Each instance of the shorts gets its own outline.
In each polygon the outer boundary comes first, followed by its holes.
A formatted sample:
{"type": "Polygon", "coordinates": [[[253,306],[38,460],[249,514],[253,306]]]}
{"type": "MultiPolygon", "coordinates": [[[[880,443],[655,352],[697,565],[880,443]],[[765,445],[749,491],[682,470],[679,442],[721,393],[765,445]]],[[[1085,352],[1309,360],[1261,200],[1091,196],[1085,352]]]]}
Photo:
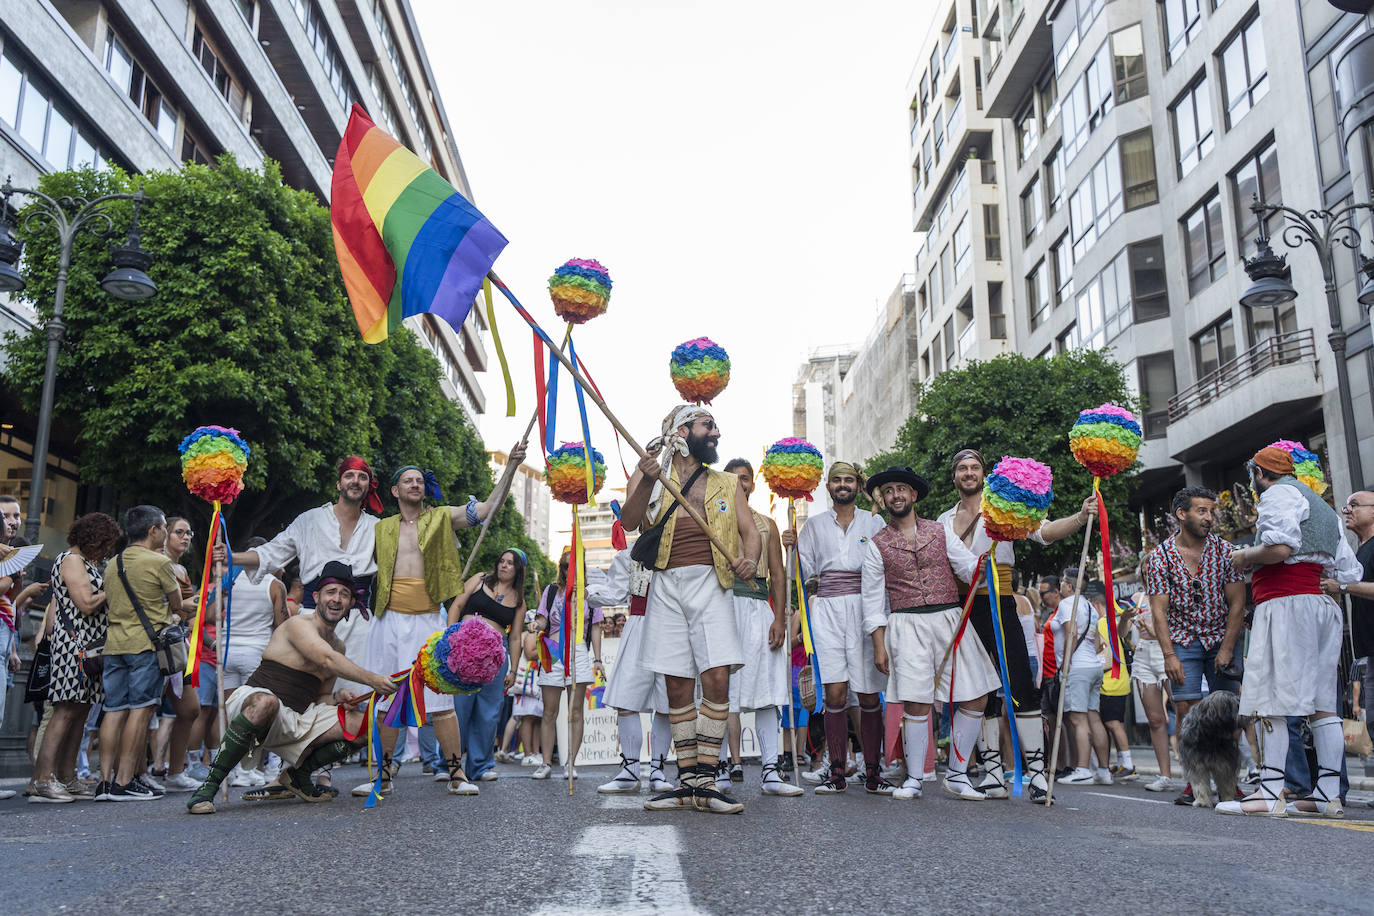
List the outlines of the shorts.
{"type": "Polygon", "coordinates": [[[862,599],[858,594],[834,597],[816,597],[811,603],[810,627],[818,665],[819,678],[823,684],[848,683],[851,693],[874,694],[886,689],[888,679],[873,665],[873,645],[871,636],[864,631],[862,599]]]}
{"type": "MultiPolygon", "coordinates": [[[[390,611],[375,618],[368,629],[366,640],[365,669],[386,676],[409,669],[428,638],[434,633],[445,629],[445,617],[439,612],[413,615],[390,611]]],[[[425,687],[423,692],[425,707],[432,716],[453,708],[453,698],[425,687]]],[[[336,680],[336,689],[343,689],[338,686],[342,681],[336,680]]],[[[386,708],[390,708],[390,700],[386,700],[386,708]]]]}
{"type": "Polygon", "coordinates": [[[645,619],[643,615],[631,615],[626,619],[620,639],[620,646],[613,665],[603,697],[604,706],[615,709],[638,712],[657,712],[666,716],[669,709],[664,678],[643,666],[642,659],[644,649],[645,619]]]}
{"type": "Polygon", "coordinates": [[[1339,715],[1338,670],[1344,636],[1341,610],[1332,599],[1324,595],[1300,595],[1272,599],[1256,605],[1240,698],[1239,714],[1266,716],[1308,716],[1320,711],[1339,715]]]}
{"type": "Polygon", "coordinates": [[[1070,668],[1064,690],[1064,711],[1081,713],[1099,710],[1101,697],[1100,691],[1103,677],[1102,669],[1094,663],[1070,668]]]}
{"type": "Polygon", "coordinates": [[[538,718],[542,717],[544,706],[541,696],[534,696],[516,695],[514,699],[511,715],[517,719],[529,717],[538,718]]]}
{"type": "Polygon", "coordinates": [[[661,675],[695,679],[703,671],[724,667],[732,672],[742,667],[744,659],[737,632],[732,592],[721,587],[713,566],[694,565],[655,572],[647,600],[645,619],[645,648],[640,664],[661,675]]]}
{"type": "Polygon", "coordinates": [[[1131,668],[1131,678],[1142,686],[1161,686],[1167,679],[1162,648],[1157,640],[1139,639],[1131,668]]]}
{"type": "MultiPolygon", "coordinates": [[[[592,649],[584,643],[577,646],[573,661],[576,684],[590,684],[594,682],[592,649]]],[[[566,688],[573,685],[573,680],[567,676],[561,659],[554,659],[549,672],[538,671],[536,682],[538,687],[566,688]]]]}
{"type": "MultiPolygon", "coordinates": [[[[257,768],[268,750],[276,754],[288,765],[295,765],[312,745],[333,728],[339,725],[338,706],[314,703],[299,713],[281,703],[267,734],[245,759],[243,765],[247,769],[257,768]]],[[[236,691],[226,704],[226,720],[231,721],[241,713],[248,699],[255,694],[272,692],[260,687],[246,687],[236,691]]]]}
{"type": "Polygon", "coordinates": [[[1127,703],[1129,695],[1115,696],[1100,695],[1100,718],[1104,723],[1113,722],[1123,722],[1127,703]]]}
{"type": "Polygon", "coordinates": [[[729,693],[730,712],[786,706],[790,663],[790,655],[781,649],[773,650],[769,649],[769,633],[775,616],[767,601],[734,595],[733,600],[736,618],[736,626],[745,658],[745,665],[730,676],[729,693]]]}
{"type": "Polygon", "coordinates": [[[888,651],[890,673],[886,688],[888,702],[928,703],[949,701],[952,688],[954,702],[966,702],[978,699],[998,689],[1000,680],[991,660],[974,633],[968,628],[937,683],[934,674],[959,627],[962,611],[958,605],[933,613],[893,613],[887,619],[885,640],[888,651]]]}
{"type": "Polygon", "coordinates": [[[202,659],[199,669],[199,685],[196,689],[199,702],[202,707],[210,707],[214,708],[218,706],[218,668],[202,659]]]}
{"type": "Polygon", "coordinates": [[[1173,700],[1196,701],[1202,699],[1202,682],[1205,677],[1209,691],[1225,690],[1239,695],[1241,686],[1240,682],[1216,675],[1214,668],[1215,659],[1221,644],[1210,649],[1205,649],[1199,641],[1186,645],[1174,644],[1174,651],[1185,671],[1185,679],[1183,685],[1173,685],[1172,696],[1173,700]]]}
{"type": "Polygon", "coordinates": [[[249,643],[231,645],[226,652],[221,680],[226,692],[244,686],[247,680],[261,663],[262,654],[267,646],[249,643]]]}
{"type": "Polygon", "coordinates": [[[162,694],[164,679],[159,668],[155,652],[150,650],[140,653],[130,654],[104,655],[102,681],[105,694],[104,710],[117,711],[150,707],[158,703],[162,694]]]}

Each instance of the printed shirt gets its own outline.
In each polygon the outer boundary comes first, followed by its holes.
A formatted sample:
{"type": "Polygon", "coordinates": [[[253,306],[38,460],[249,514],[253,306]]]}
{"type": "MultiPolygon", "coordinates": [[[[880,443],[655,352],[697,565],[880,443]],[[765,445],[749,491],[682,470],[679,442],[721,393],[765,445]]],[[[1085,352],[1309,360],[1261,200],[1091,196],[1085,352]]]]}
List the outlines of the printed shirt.
{"type": "Polygon", "coordinates": [[[871,538],[886,525],[880,517],[866,510],[855,509],[854,516],[847,529],[840,526],[833,510],[826,510],[808,517],[798,536],[798,552],[804,574],[808,577],[834,571],[856,572],[861,569],[871,538]]]}
{"type": "Polygon", "coordinates": [[[862,566],[862,590],[864,633],[870,633],[885,625],[891,608],[905,608],[939,604],[957,606],[959,601],[955,575],[970,575],[978,559],[957,540],[950,544],[941,523],[919,518],[916,525],[914,546],[899,530],[890,525],[879,531],[869,542],[862,566]]]}
{"type": "Polygon", "coordinates": [[[1147,556],[1144,566],[1144,580],[1147,593],[1152,596],[1166,596],[1168,600],[1167,620],[1172,644],[1186,646],[1198,641],[1207,650],[1219,645],[1224,635],[1229,611],[1225,590],[1226,584],[1244,581],[1243,575],[1229,561],[1233,545],[1216,535],[1208,534],[1203,547],[1197,577],[1192,575],[1176,547],[1174,535],[1168,538],[1147,556]],[[1194,579],[1201,582],[1201,603],[1194,602],[1194,579]]]}

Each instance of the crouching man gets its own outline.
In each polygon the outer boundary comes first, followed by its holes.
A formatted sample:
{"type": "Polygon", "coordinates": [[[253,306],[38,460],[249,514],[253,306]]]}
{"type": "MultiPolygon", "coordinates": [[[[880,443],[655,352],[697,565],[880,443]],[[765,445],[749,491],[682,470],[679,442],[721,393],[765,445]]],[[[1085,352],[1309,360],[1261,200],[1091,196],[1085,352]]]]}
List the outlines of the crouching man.
{"type": "Polygon", "coordinates": [[[345,758],[355,746],[346,736],[363,733],[364,715],[360,710],[341,713],[339,708],[358,701],[353,691],[333,689],[336,676],[368,685],[384,696],[397,689],[388,677],[364,670],[347,659],[335,628],[349,614],[357,590],[350,566],[334,560],[324,566],[315,595],[316,614],[290,618],[274,631],[257,669],[226,704],[228,724],[208,778],[187,802],[191,814],[215,814],[213,798],[225,778],[245,756],[259,757],[270,750],[286,763],[276,783],[244,793],[244,801],[266,801],[296,798],[311,802],[329,801],[333,797],[312,784],[310,773],[345,758]]]}

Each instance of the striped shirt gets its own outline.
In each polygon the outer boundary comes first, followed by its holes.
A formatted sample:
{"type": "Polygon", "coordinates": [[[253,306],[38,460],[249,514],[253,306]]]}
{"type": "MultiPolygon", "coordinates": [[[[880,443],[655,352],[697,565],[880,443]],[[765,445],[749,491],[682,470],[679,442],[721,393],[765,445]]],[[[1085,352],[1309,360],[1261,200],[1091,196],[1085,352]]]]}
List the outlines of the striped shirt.
{"type": "Polygon", "coordinates": [[[1168,538],[1146,558],[1144,569],[1145,588],[1150,596],[1166,596],[1168,600],[1167,618],[1171,643],[1186,646],[1198,641],[1206,650],[1216,647],[1224,637],[1229,610],[1224,588],[1228,583],[1244,582],[1243,574],[1234,568],[1230,561],[1233,545],[1210,532],[1204,542],[1197,576],[1193,576],[1177,549],[1174,535],[1168,538]]]}

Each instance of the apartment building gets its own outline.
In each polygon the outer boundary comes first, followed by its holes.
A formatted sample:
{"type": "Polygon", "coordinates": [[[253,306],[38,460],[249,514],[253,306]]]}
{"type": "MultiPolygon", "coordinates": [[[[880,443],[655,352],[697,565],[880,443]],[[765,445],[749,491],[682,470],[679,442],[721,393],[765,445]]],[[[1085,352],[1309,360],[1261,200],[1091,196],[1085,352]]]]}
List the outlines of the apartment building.
{"type": "Polygon", "coordinates": [[[1362,453],[1364,474],[1374,470],[1368,315],[1359,303],[1358,251],[1338,245],[1333,260],[1339,316],[1329,315],[1320,262],[1310,246],[1288,252],[1282,242],[1283,216],[1258,219],[1249,207],[1254,197],[1299,208],[1338,208],[1368,197],[1367,129],[1354,122],[1343,133],[1336,65],[1365,27],[1361,16],[1343,14],[1322,0],[984,0],[981,38],[986,116],[1005,124],[999,153],[1007,181],[1010,332],[1022,353],[1045,355],[1076,347],[1111,347],[1145,402],[1142,497],[1147,502],[1186,482],[1222,486],[1244,479],[1243,462],[1254,450],[1280,437],[1300,439],[1321,453],[1338,492],[1350,491],[1352,455],[1362,453]],[[1239,303],[1251,281],[1244,268],[1261,230],[1272,233],[1277,251],[1286,252],[1297,299],[1270,307],[1246,308],[1239,303]],[[1357,445],[1348,449],[1336,359],[1347,359],[1357,445]],[[1350,335],[1339,355],[1327,341],[1338,326],[1350,335]]]}

